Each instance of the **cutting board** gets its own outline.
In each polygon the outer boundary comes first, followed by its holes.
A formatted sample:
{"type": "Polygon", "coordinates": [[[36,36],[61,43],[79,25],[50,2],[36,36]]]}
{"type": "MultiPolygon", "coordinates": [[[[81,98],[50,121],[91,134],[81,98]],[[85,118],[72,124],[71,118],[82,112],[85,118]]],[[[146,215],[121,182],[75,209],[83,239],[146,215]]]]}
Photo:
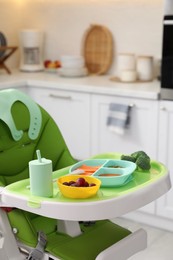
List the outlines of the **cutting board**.
{"type": "Polygon", "coordinates": [[[113,58],[113,38],[111,33],[107,27],[100,25],[91,25],[89,29],[86,32],[84,38],[83,51],[83,55],[85,60],[85,64],[90,74],[99,74],[97,75],[105,74],[111,66],[113,58]]]}

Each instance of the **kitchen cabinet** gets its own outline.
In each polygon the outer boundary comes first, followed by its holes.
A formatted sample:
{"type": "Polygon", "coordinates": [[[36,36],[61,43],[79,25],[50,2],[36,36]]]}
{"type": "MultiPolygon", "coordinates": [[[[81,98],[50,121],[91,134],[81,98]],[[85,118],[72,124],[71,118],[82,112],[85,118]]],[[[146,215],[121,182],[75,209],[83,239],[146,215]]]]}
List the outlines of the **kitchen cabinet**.
{"type": "MultiPolygon", "coordinates": [[[[122,153],[127,154],[140,150],[144,150],[152,158],[156,159],[157,153],[157,141],[158,119],[158,101],[152,100],[148,100],[128,98],[106,95],[92,95],[92,139],[91,143],[92,149],[91,149],[93,154],[103,153],[108,152],[118,152],[122,153]],[[126,132],[122,135],[117,134],[110,131],[106,124],[109,113],[109,104],[112,103],[127,104],[132,106],[131,113],[130,122],[130,128],[124,131],[126,132]]],[[[155,213],[155,203],[151,203],[146,206],[139,210],[153,214],[155,213]]]]}
{"type": "MultiPolygon", "coordinates": [[[[171,101],[160,101],[159,106],[160,115],[159,119],[158,138],[158,160],[165,164],[168,168],[171,174],[170,173],[172,184],[173,182],[173,177],[172,173],[173,165],[173,116],[173,102],[171,101]]],[[[171,188],[171,190],[165,195],[158,200],[157,201],[157,215],[168,218],[168,219],[172,220],[172,227],[173,225],[173,188],[171,188]]]]}
{"type": "Polygon", "coordinates": [[[87,93],[83,93],[70,91],[66,91],[53,89],[38,88],[34,87],[35,88],[29,87],[29,93],[37,103],[41,105],[53,118],[56,122],[61,131],[63,136],[72,155],[77,159],[82,159],[90,157],[90,95],[87,93]]]}
{"type": "Polygon", "coordinates": [[[115,96],[104,95],[92,95],[92,151],[95,155],[96,153],[109,152],[118,152],[128,154],[138,150],[143,150],[147,152],[152,158],[156,158],[157,152],[157,132],[158,128],[157,124],[158,120],[158,101],[145,100],[141,99],[127,98],[115,96]],[[130,105],[132,106],[130,120],[130,125],[129,129],[126,129],[124,135],[117,134],[110,131],[106,124],[109,113],[109,103],[114,103],[130,105]]]}

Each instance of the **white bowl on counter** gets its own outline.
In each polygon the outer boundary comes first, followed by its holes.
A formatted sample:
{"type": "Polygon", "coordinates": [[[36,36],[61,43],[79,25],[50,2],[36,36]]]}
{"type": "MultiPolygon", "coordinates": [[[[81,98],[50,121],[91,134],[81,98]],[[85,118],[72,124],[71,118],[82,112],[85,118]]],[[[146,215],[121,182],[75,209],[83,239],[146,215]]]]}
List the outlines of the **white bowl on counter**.
{"type": "Polygon", "coordinates": [[[122,72],[121,70],[120,76],[120,80],[123,82],[135,82],[137,79],[137,72],[134,70],[123,70],[122,72]]]}
{"type": "Polygon", "coordinates": [[[88,71],[86,67],[78,68],[67,68],[61,67],[63,68],[58,69],[58,73],[60,76],[67,77],[79,77],[86,76],[88,75],[88,71]]]}
{"type": "Polygon", "coordinates": [[[61,56],[61,64],[62,68],[83,68],[85,66],[85,62],[83,56],[63,55],[65,56],[61,56]]]}

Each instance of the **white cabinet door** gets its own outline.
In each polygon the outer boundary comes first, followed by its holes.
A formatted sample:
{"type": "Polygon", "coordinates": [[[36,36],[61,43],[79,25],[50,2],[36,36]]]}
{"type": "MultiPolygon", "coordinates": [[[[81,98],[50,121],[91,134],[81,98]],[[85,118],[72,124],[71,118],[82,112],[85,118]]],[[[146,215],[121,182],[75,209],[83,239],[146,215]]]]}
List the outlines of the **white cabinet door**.
{"type": "Polygon", "coordinates": [[[69,149],[73,156],[78,159],[87,159],[90,155],[90,95],[88,94],[76,92],[56,90],[54,89],[30,88],[30,94],[35,100],[37,102],[51,115],[56,122],[62,133],[69,149]]]}
{"type": "MultiPolygon", "coordinates": [[[[173,168],[173,102],[171,101],[160,101],[160,113],[159,126],[158,145],[159,143],[158,150],[158,160],[166,165],[169,169],[172,183],[173,183],[173,176],[172,172],[173,168]]],[[[157,201],[157,215],[165,217],[171,219],[173,219],[173,188],[171,188],[171,190],[166,194],[159,199],[157,201]]]]}
{"type": "MultiPolygon", "coordinates": [[[[157,153],[157,141],[158,119],[158,101],[150,100],[136,99],[128,98],[124,98],[113,96],[93,95],[92,98],[92,148],[92,154],[95,154],[109,152],[118,152],[126,154],[129,154],[136,151],[141,150],[145,151],[151,158],[156,159],[157,153]],[[132,105],[130,127],[123,135],[116,134],[111,132],[108,128],[106,124],[109,113],[109,104],[112,103],[126,104],[132,105]]],[[[155,214],[155,203],[153,202],[144,207],[139,210],[144,211],[148,213],[155,214]]]]}
{"type": "Polygon", "coordinates": [[[147,100],[127,98],[123,98],[114,96],[92,95],[92,127],[93,131],[92,136],[92,151],[95,155],[96,153],[109,152],[115,152],[126,153],[128,154],[138,150],[143,150],[149,154],[152,158],[156,159],[157,151],[157,140],[158,118],[158,102],[153,100],[154,101],[147,100]],[[122,135],[117,134],[110,131],[106,124],[109,113],[109,103],[117,103],[121,104],[132,105],[130,124],[130,128],[124,131],[126,132],[122,135]]]}

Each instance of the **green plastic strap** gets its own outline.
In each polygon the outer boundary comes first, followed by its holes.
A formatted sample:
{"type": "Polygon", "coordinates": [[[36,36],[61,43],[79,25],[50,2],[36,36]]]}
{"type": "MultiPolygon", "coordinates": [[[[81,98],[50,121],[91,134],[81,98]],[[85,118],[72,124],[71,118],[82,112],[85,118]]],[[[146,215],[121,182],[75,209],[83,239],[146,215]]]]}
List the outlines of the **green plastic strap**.
{"type": "Polygon", "coordinates": [[[0,91],[0,119],[2,119],[8,126],[11,132],[12,136],[15,141],[17,141],[21,139],[23,135],[23,131],[21,130],[17,130],[11,113],[11,108],[13,104],[17,101],[19,101],[23,103],[28,109],[30,114],[30,124],[28,134],[30,138],[30,139],[34,140],[38,137],[41,126],[42,118],[40,109],[36,103],[28,96],[24,94],[24,93],[14,89],[6,89],[8,90],[4,90],[0,91]]]}

